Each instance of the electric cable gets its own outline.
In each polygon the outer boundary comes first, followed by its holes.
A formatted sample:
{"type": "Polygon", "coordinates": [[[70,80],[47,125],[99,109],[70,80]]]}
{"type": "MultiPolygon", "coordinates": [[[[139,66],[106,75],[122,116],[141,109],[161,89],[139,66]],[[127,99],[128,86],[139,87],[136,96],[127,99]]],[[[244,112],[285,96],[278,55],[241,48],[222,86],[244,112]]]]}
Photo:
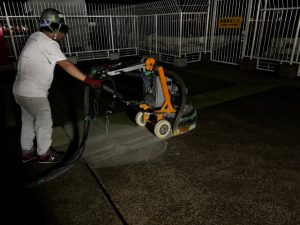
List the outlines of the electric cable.
{"type": "MultiPolygon", "coordinates": [[[[87,86],[86,86],[84,90],[84,114],[85,114],[82,132],[82,138],[79,142],[80,136],[78,132],[79,128],[76,120],[72,124],[73,126],[74,136],[70,143],[68,148],[62,161],[54,165],[48,169],[42,172],[31,177],[24,182],[26,187],[33,187],[44,183],[54,179],[63,174],[67,171],[74,166],[75,163],[81,159],[83,154],[90,127],[91,114],[93,114],[93,119],[97,118],[98,112],[97,94],[91,92],[92,88],[87,86]]],[[[173,125],[173,132],[177,131],[180,120],[184,113],[185,105],[186,104],[187,90],[185,85],[183,81],[178,75],[171,71],[166,70],[167,73],[174,77],[181,89],[182,93],[180,106],[178,111],[177,111],[173,125]]],[[[123,96],[117,92],[115,81],[109,76],[102,80],[102,83],[100,91],[104,90],[113,95],[113,98],[116,98],[127,105],[130,103],[124,100],[123,96]],[[104,84],[109,81],[112,84],[109,86],[104,84]]],[[[108,133],[108,126],[109,120],[108,121],[107,109],[106,111],[105,118],[106,130],[108,133]]]]}
{"type": "MultiPolygon", "coordinates": [[[[66,172],[74,166],[76,162],[80,160],[83,154],[90,127],[90,119],[91,121],[90,112],[91,108],[90,101],[90,87],[85,87],[84,94],[84,106],[85,118],[83,128],[82,140],[81,141],[78,149],[72,156],[72,157],[67,160],[57,164],[55,164],[55,167],[51,167],[50,169],[39,174],[31,178],[31,180],[26,182],[25,185],[26,188],[32,188],[50,181],[58,177],[66,172]]],[[[88,169],[90,173],[97,183],[98,186],[104,195],[108,202],[116,213],[123,225],[128,225],[128,224],[124,217],[113,201],[109,193],[105,188],[101,179],[97,176],[93,170],[85,160],[85,164],[88,169]]],[[[92,102],[94,103],[92,108],[96,111],[95,106],[95,97],[92,102]]],[[[78,135],[75,135],[77,140],[78,140],[78,135]]],[[[106,120],[108,120],[106,113],[106,120]]],[[[113,93],[116,93],[115,89],[113,93]]],[[[107,121],[106,124],[107,127],[107,121]]]]}

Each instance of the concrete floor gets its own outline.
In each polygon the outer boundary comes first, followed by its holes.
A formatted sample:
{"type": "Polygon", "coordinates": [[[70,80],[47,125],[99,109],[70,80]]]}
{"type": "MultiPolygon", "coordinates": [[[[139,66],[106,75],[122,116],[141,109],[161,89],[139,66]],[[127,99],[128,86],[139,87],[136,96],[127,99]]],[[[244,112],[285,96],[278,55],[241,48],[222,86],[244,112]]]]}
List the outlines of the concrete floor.
{"type": "MultiPolygon", "coordinates": [[[[298,114],[300,102],[296,96],[300,96],[300,82],[298,78],[292,79],[280,78],[273,74],[242,71],[235,67],[218,64],[194,64],[184,68],[172,68],[183,78],[189,90],[188,102],[197,108],[198,115],[197,126],[194,130],[182,135],[160,140],[145,128],[136,126],[126,113],[121,111],[110,115],[109,120],[102,117],[91,121],[90,131],[82,158],[66,172],[49,182],[40,181],[40,185],[24,189],[21,185],[25,174],[46,170],[35,162],[23,165],[14,162],[10,156],[3,164],[3,172],[7,217],[11,224],[84,224],[102,224],[106,225],[129,224],[144,225],[165,224],[169,225],[198,224],[300,224],[300,157],[300,144],[298,140],[299,124],[298,114]]],[[[79,122],[78,129],[69,123],[54,127],[53,146],[66,151],[76,130],[82,131],[83,122],[79,122]]],[[[13,129],[6,129],[5,140],[16,152],[18,148],[17,132],[13,129]]]]}

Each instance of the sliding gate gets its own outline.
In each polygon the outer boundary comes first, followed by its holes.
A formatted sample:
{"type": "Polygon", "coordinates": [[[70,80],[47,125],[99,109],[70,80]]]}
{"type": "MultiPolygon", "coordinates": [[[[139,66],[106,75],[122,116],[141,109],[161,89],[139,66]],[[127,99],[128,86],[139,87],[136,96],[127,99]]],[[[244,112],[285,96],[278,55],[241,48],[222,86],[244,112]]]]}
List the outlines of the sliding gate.
{"type": "Polygon", "coordinates": [[[299,35],[300,31],[300,0],[287,0],[283,1],[273,0],[257,0],[256,13],[255,21],[251,21],[253,29],[249,29],[249,33],[252,32],[252,38],[250,38],[248,42],[252,44],[247,47],[246,56],[257,59],[257,69],[272,71],[275,71],[279,64],[287,63],[291,65],[294,64],[300,64],[300,39],[299,35]]]}
{"type": "Polygon", "coordinates": [[[244,42],[247,37],[246,27],[247,29],[247,22],[251,13],[252,1],[246,0],[214,0],[211,8],[212,12],[212,18],[211,41],[210,45],[211,49],[211,60],[213,61],[225,63],[230,64],[237,64],[242,57],[243,47],[244,42]]]}

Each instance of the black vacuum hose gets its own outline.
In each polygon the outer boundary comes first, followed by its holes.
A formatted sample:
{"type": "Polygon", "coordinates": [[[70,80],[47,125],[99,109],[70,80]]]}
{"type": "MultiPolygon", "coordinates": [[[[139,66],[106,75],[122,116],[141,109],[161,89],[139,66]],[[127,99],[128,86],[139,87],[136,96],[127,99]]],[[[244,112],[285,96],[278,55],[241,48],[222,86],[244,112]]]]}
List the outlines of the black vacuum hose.
{"type": "MultiPolygon", "coordinates": [[[[48,169],[38,174],[31,177],[25,181],[25,187],[29,188],[34,187],[52,180],[58,177],[66,172],[74,166],[76,162],[80,160],[83,154],[86,140],[88,136],[90,125],[90,109],[91,101],[90,103],[91,93],[91,88],[87,86],[84,89],[84,111],[85,117],[83,125],[82,138],[79,142],[79,133],[74,131],[74,137],[71,141],[68,149],[65,156],[62,161],[54,165],[48,169]]],[[[166,74],[168,74],[175,78],[176,82],[180,87],[182,92],[181,97],[181,102],[180,107],[176,114],[172,129],[175,135],[178,129],[178,125],[180,120],[183,115],[186,103],[187,91],[186,87],[182,79],[174,72],[169,70],[165,70],[166,74]]],[[[123,96],[116,91],[116,88],[113,80],[109,79],[112,83],[112,88],[106,85],[102,85],[102,89],[114,95],[120,100],[124,102],[123,96]]],[[[73,130],[78,131],[79,129],[77,123],[77,121],[73,121],[73,130]]]]}
{"type": "Polygon", "coordinates": [[[85,146],[86,140],[88,136],[90,125],[90,120],[88,119],[89,115],[90,93],[90,87],[86,86],[84,90],[84,107],[85,119],[83,125],[82,138],[79,142],[79,132],[75,132],[79,130],[77,123],[77,121],[73,121],[74,136],[69,145],[68,149],[65,154],[66,154],[62,160],[62,161],[54,165],[48,169],[38,174],[32,176],[24,182],[24,187],[29,188],[34,187],[43,184],[56,178],[63,174],[73,167],[81,158],[83,154],[85,146]]]}
{"type": "Polygon", "coordinates": [[[169,70],[165,69],[165,73],[170,75],[175,78],[175,83],[179,85],[180,88],[182,93],[181,94],[181,101],[179,109],[176,114],[176,116],[173,124],[172,131],[173,129],[173,134],[177,134],[178,130],[178,125],[180,120],[184,113],[186,103],[187,95],[187,89],[184,82],[180,76],[174,72],[169,70]]]}

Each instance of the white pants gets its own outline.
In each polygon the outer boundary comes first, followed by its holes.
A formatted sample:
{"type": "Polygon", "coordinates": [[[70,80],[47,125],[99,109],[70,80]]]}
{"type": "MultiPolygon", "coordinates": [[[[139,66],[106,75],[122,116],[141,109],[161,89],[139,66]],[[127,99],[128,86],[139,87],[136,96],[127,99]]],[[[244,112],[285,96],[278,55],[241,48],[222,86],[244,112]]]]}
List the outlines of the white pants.
{"type": "Polygon", "coordinates": [[[30,97],[16,96],[15,94],[15,99],[17,103],[21,108],[21,118],[22,122],[21,137],[21,146],[23,151],[29,150],[33,147],[35,136],[37,143],[37,154],[41,155],[46,153],[51,145],[52,141],[52,128],[53,124],[50,105],[47,97],[30,97]]]}

